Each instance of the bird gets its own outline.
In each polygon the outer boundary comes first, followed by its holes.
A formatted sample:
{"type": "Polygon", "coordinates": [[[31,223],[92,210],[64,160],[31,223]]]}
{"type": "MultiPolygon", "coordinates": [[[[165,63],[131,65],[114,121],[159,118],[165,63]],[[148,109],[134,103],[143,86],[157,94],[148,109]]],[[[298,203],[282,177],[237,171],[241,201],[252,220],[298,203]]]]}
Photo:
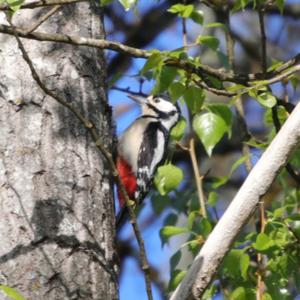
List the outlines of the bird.
{"type": "MultiPolygon", "coordinates": [[[[168,95],[150,95],[148,96],[131,94],[127,96],[141,106],[141,115],[131,123],[118,140],[118,153],[116,163],[117,169],[122,183],[128,195],[129,199],[134,201],[136,205],[141,204],[151,187],[154,176],[157,169],[165,160],[167,152],[167,148],[171,130],[179,121],[181,114],[179,107],[176,103],[172,103],[168,95]]],[[[120,207],[120,211],[117,218],[117,228],[121,227],[126,219],[127,211],[124,198],[120,188],[118,188],[118,196],[120,207]]]]}

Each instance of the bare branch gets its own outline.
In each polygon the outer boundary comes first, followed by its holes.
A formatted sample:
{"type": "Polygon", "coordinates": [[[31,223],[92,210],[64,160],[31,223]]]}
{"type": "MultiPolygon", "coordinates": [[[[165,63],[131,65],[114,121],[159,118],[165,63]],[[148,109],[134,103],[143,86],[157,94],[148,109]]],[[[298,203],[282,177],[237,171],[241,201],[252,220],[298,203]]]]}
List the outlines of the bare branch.
{"type": "Polygon", "coordinates": [[[244,225],[255,210],[262,196],[267,192],[280,170],[286,163],[290,155],[300,142],[300,102],[294,110],[272,142],[254,167],[239,191],[209,237],[197,256],[184,279],[173,294],[171,300],[187,299],[192,296],[192,289],[194,297],[200,298],[212,280],[224,258],[225,255],[229,250],[236,237],[244,225]]]}
{"type": "MultiPolygon", "coordinates": [[[[21,9],[32,9],[40,7],[50,6],[59,5],[70,4],[80,2],[86,2],[90,0],[41,0],[39,1],[31,2],[22,4],[20,8],[21,9]]],[[[9,5],[5,4],[1,4],[0,7],[0,11],[9,11],[10,9],[9,5]]]]}
{"type": "MultiPolygon", "coordinates": [[[[25,38],[42,41],[58,42],[76,45],[88,46],[103,49],[108,49],[119,52],[123,52],[134,57],[147,58],[152,54],[149,51],[137,49],[132,47],[126,46],[118,42],[103,40],[105,39],[98,39],[88,38],[77,36],[73,36],[61,34],[51,34],[40,32],[36,32],[28,33],[24,32],[21,28],[15,27],[15,30],[19,37],[25,38]]],[[[7,34],[14,35],[12,27],[0,24],[0,32],[7,34]]]]}
{"type": "MultiPolygon", "coordinates": [[[[210,88],[208,76],[212,76],[224,82],[225,81],[237,83],[245,85],[251,84],[255,84],[255,81],[263,80],[263,84],[266,85],[272,84],[279,81],[296,72],[299,71],[300,54],[298,54],[290,60],[286,61],[278,70],[279,71],[268,72],[264,74],[260,73],[252,74],[241,74],[228,72],[223,69],[216,69],[206,65],[196,66],[193,63],[186,60],[182,60],[173,58],[165,61],[165,65],[173,66],[185,70],[190,73],[198,75],[210,88]]],[[[79,45],[99,48],[100,49],[107,49],[128,54],[134,57],[145,58],[149,58],[151,55],[151,51],[143,50],[131,47],[118,42],[101,39],[96,39],[77,36],[73,36],[61,34],[51,34],[39,32],[25,33],[22,29],[15,27],[15,31],[20,37],[42,41],[46,41],[66,43],[75,45],[79,45]]],[[[0,33],[14,35],[12,27],[0,24],[0,33]]]]}
{"type": "Polygon", "coordinates": [[[192,137],[189,142],[189,147],[188,149],[191,159],[194,172],[195,179],[197,190],[199,200],[201,217],[202,216],[207,219],[207,215],[205,203],[205,197],[203,189],[203,177],[200,173],[199,167],[196,155],[195,148],[195,139],[192,137]]]}
{"type": "Polygon", "coordinates": [[[34,31],[42,24],[54,14],[63,6],[61,5],[57,5],[52,8],[45,14],[40,17],[38,21],[26,30],[25,31],[24,33],[26,34],[30,33],[34,31]]]}

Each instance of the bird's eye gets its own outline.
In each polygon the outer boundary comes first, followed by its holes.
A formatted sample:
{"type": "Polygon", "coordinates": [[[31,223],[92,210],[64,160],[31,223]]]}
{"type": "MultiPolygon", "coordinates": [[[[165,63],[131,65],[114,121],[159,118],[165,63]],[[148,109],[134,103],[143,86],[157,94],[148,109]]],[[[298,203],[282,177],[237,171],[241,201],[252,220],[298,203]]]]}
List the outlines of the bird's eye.
{"type": "Polygon", "coordinates": [[[155,98],[152,100],[156,103],[159,103],[160,101],[160,99],[159,98],[155,98]]]}

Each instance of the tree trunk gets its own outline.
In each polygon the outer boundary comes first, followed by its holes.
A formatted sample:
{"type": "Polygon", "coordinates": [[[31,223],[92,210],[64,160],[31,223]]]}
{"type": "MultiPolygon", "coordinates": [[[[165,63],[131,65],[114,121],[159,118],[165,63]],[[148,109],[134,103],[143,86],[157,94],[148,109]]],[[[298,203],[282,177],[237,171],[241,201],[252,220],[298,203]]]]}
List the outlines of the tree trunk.
{"type": "MultiPolygon", "coordinates": [[[[104,158],[96,148],[89,134],[72,113],[43,93],[32,77],[28,67],[22,57],[14,37],[0,34],[0,228],[0,283],[16,289],[28,300],[93,299],[117,299],[117,269],[114,242],[115,231],[114,226],[113,193],[111,175],[104,158]]],[[[96,125],[105,146],[111,150],[113,146],[111,111],[107,103],[105,88],[106,73],[104,57],[101,51],[86,47],[76,47],[71,45],[23,40],[24,45],[37,71],[46,85],[73,105],[96,125]]],[[[104,38],[104,31],[100,9],[90,2],[64,6],[41,26],[39,30],[53,33],[57,32],[88,37],[104,38]]],[[[14,15],[13,23],[25,29],[33,25],[37,19],[51,8],[28,9],[14,15]]],[[[4,14],[0,12],[0,23],[6,23],[4,14]]],[[[0,292],[0,299],[5,299],[0,292]]]]}

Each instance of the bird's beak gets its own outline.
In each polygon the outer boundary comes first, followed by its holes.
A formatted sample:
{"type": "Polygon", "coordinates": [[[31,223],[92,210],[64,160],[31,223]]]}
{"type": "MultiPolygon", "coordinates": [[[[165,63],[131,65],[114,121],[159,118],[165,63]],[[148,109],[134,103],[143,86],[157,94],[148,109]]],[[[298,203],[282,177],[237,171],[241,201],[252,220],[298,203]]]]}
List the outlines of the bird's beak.
{"type": "Polygon", "coordinates": [[[148,101],[147,97],[145,97],[137,95],[128,95],[129,98],[141,105],[146,104],[148,101]]]}

